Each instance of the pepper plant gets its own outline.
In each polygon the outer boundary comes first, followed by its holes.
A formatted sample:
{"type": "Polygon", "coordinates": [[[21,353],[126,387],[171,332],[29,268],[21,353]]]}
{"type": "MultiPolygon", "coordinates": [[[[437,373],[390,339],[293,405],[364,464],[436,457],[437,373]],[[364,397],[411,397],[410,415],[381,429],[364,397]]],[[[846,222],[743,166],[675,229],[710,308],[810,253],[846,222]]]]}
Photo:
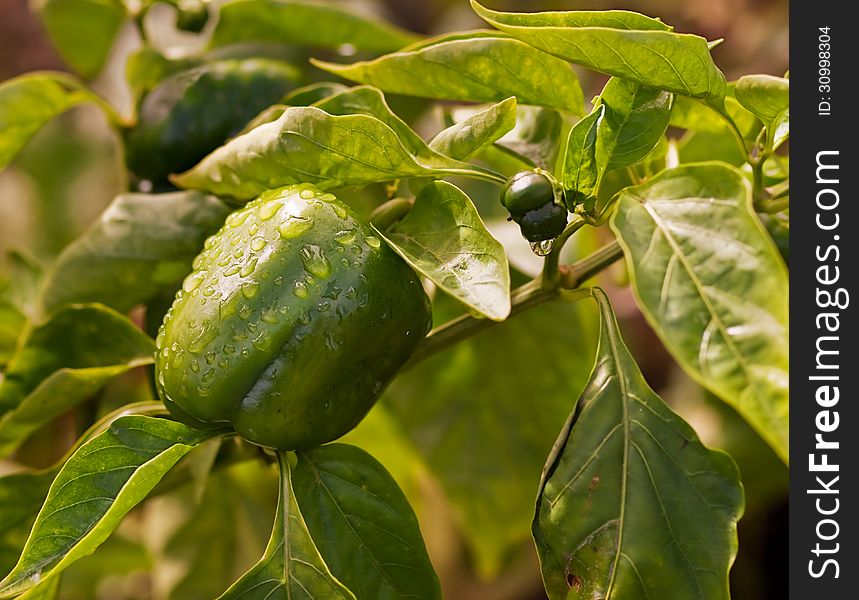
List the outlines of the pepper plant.
{"type": "Polygon", "coordinates": [[[729,84],[709,53],[716,43],[627,10],[507,14],[470,3],[488,28],[425,38],[332,4],[292,0],[234,0],[220,5],[172,1],[180,28],[203,35],[201,50],[168,57],[147,37],[149,1],[46,0],[39,9],[46,29],[76,74],[34,71],[0,84],[0,167],[6,167],[46,122],[82,102],[101,107],[121,143],[129,191],[118,195],[97,221],[44,269],[22,254],[11,255],[3,289],[0,451],[11,457],[34,434],[71,413],[83,434],[55,466],[0,477],[0,539],[4,572],[0,598],[55,598],[61,593],[64,572],[106,543],[131,511],[176,493],[196,507],[174,543],[191,567],[165,594],[173,598],[439,598],[442,590],[426,551],[401,461],[408,453],[439,481],[482,573],[492,575],[530,528],[548,598],[726,598],[744,500],[740,474],[730,455],[704,446],[695,431],[650,388],[624,341],[611,304],[619,285],[597,275],[623,259],[637,306],[672,357],[695,382],[731,406],[785,463],[788,457],[787,179],[788,79],[751,74],[729,84]],[[278,474],[277,505],[263,555],[242,574],[228,568],[242,546],[226,524],[242,513],[234,467],[249,463],[278,474]],[[125,22],[138,27],[143,45],[126,60],[134,114],[124,115],[90,87],[125,22]],[[148,399],[107,411],[99,404],[100,390],[133,369],[145,370],[148,399]],[[577,74],[587,73],[601,87],[584,93],[577,74]]]}

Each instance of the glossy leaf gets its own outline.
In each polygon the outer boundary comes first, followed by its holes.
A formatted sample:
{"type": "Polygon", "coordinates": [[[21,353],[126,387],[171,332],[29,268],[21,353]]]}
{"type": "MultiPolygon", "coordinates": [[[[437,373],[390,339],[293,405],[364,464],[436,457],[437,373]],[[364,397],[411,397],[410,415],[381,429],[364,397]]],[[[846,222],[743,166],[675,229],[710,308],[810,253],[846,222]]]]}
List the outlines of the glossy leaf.
{"type": "Polygon", "coordinates": [[[733,406],[757,430],[786,462],[788,457],[788,278],[786,268],[771,240],[751,208],[749,184],[739,172],[721,163],[703,163],[666,170],[644,184],[621,191],[612,224],[624,249],[639,305],[666,346],[688,374],[733,406]]]}
{"type": "Polygon", "coordinates": [[[673,95],[667,92],[645,87],[627,80],[612,77],[606,85],[599,98],[600,105],[605,107],[604,116],[599,125],[597,148],[597,159],[602,169],[608,170],[630,166],[645,158],[662,138],[668,126],[672,107],[673,95]]]}
{"type": "Polygon", "coordinates": [[[423,187],[406,217],[389,230],[380,233],[392,248],[417,271],[433,281],[439,288],[478,312],[494,320],[504,320],[510,313],[510,290],[509,268],[503,246],[490,235],[468,196],[454,185],[441,181],[423,187]]]}
{"type": "Polygon", "coordinates": [[[194,168],[172,179],[178,185],[242,199],[251,199],[266,190],[303,182],[312,183],[321,189],[355,186],[407,177],[436,177],[459,175],[487,178],[495,181],[499,178],[478,168],[438,155],[430,159],[419,158],[410,154],[396,133],[377,118],[364,115],[333,116],[315,107],[290,107],[275,121],[260,126],[245,134],[233,139],[206,157],[194,168]]]}
{"type": "Polygon", "coordinates": [[[177,192],[162,194],[126,194],[118,196],[91,227],[60,254],[45,282],[41,298],[43,309],[48,313],[62,305],[70,303],[99,302],[123,312],[150,299],[160,291],[174,285],[190,272],[192,260],[201,250],[206,237],[219,229],[231,209],[214,197],[192,192],[177,192]]]}
{"type": "Polygon", "coordinates": [[[410,598],[441,599],[440,586],[426,551],[415,514],[394,480],[381,464],[364,451],[346,444],[330,444],[315,449],[298,453],[298,461],[292,475],[295,496],[304,513],[308,529],[322,556],[333,574],[359,598],[410,598]]]}
{"type": "Polygon", "coordinates": [[[596,197],[598,186],[605,167],[597,160],[597,147],[598,135],[605,112],[604,106],[598,105],[591,114],[579,121],[570,131],[566,146],[561,180],[566,193],[566,201],[569,209],[573,210],[577,204],[587,201],[596,197]]]}
{"type": "Polygon", "coordinates": [[[277,511],[270,541],[262,559],[225,592],[217,600],[254,600],[261,597],[270,600],[288,600],[294,598],[313,600],[356,600],[355,596],[339,581],[332,575],[309,531],[293,489],[291,469],[284,454],[279,454],[278,459],[281,472],[281,484],[277,511]]]}
{"type": "Polygon", "coordinates": [[[332,115],[342,116],[349,115],[363,115],[374,117],[379,120],[395,132],[403,146],[414,156],[427,159],[431,161],[445,161],[437,153],[431,150],[423,139],[419,136],[399,117],[390,109],[381,91],[369,86],[358,86],[330,95],[312,105],[332,115]]]}
{"type": "Polygon", "coordinates": [[[75,70],[85,77],[92,77],[100,71],[107,59],[115,39],[127,16],[124,3],[120,0],[38,0],[36,5],[46,29],[65,61],[75,70]]]}
{"type": "Polygon", "coordinates": [[[710,55],[708,43],[704,38],[695,35],[675,33],[661,21],[627,11],[578,11],[547,13],[508,13],[489,10],[472,0],[472,6],[479,16],[493,26],[545,52],[596,71],[630,80],[642,85],[706,100],[715,106],[723,105],[726,85],[724,76],[715,65],[710,55]]]}
{"type": "Polygon", "coordinates": [[[214,433],[193,430],[176,422],[144,416],[124,416],[114,421],[107,430],[84,444],[66,462],[54,481],[25,546],[22,556],[13,570],[0,584],[0,598],[9,598],[37,585],[44,585],[75,561],[90,553],[109,537],[126,513],[143,500],[168,470],[183,456],[214,433]]]}
{"type": "Polygon", "coordinates": [[[500,101],[514,95],[520,103],[551,107],[566,110],[575,114],[583,114],[583,95],[575,73],[565,62],[547,55],[519,41],[500,34],[488,35],[484,32],[464,32],[451,34],[373,60],[344,65],[318,61],[311,61],[317,66],[331,73],[356,82],[373,85],[386,92],[427,98],[486,103],[500,101]]]}
{"type": "MultiPolygon", "coordinates": [[[[550,432],[561,428],[569,412],[569,401],[581,392],[590,370],[596,332],[591,305],[543,304],[428,359],[396,377],[383,401],[409,438],[444,491],[464,537],[472,552],[475,568],[484,577],[496,576],[513,549],[528,539],[536,485],[552,442],[550,432]]],[[[434,301],[439,324],[458,314],[454,302],[443,296],[434,301]]]]}
{"type": "Polygon", "coordinates": [[[64,73],[43,72],[23,75],[4,82],[0,84],[0,169],[4,169],[34,135],[48,122],[70,108],[93,99],[93,95],[83,89],[75,79],[64,73]]]}
{"type": "Polygon", "coordinates": [[[152,340],[138,329],[124,316],[98,305],[75,305],[60,310],[46,322],[34,328],[10,362],[0,385],[0,454],[6,454],[15,448],[35,430],[99,390],[110,379],[134,367],[152,363],[154,348],[152,340]]]}
{"type": "Polygon", "coordinates": [[[512,130],[516,124],[517,109],[516,99],[511,97],[450,126],[437,134],[429,143],[429,147],[437,152],[459,160],[466,160],[478,154],[484,149],[512,130]]]}
{"type": "Polygon", "coordinates": [[[735,96],[738,102],[768,125],[776,121],[789,107],[789,80],[783,78],[766,75],[748,75],[742,77],[737,81],[735,89],[735,96]]]}
{"type": "Polygon", "coordinates": [[[241,42],[292,44],[338,49],[346,44],[356,51],[387,52],[396,50],[417,40],[417,35],[389,24],[359,15],[344,8],[342,3],[300,0],[237,0],[220,6],[218,22],[212,34],[210,46],[215,47],[241,42]]]}
{"type": "Polygon", "coordinates": [[[551,600],[574,599],[639,600],[643,598],[686,598],[729,599],[728,570],[737,552],[736,523],[742,513],[743,495],[737,467],[727,454],[705,448],[692,429],[649,388],[623,341],[608,300],[600,289],[594,289],[602,320],[596,363],[589,382],[555,444],[544,471],[537,502],[533,530],[547,592],[551,600]]]}

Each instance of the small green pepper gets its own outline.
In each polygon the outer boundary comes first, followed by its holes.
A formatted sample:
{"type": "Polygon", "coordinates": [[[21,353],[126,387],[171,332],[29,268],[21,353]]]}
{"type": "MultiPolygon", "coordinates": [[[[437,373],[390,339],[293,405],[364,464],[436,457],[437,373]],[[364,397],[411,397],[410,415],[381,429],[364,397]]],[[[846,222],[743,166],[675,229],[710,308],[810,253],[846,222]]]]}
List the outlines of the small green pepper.
{"type": "Polygon", "coordinates": [[[502,189],[501,198],[502,205],[515,217],[537,209],[555,200],[555,196],[552,181],[545,175],[535,171],[520,171],[509,178],[502,189]]]}
{"type": "Polygon", "coordinates": [[[537,209],[527,212],[517,220],[523,237],[530,242],[538,242],[553,239],[563,232],[567,223],[567,209],[554,203],[547,203],[537,209]]]}
{"type": "Polygon", "coordinates": [[[228,217],[224,227],[207,241],[163,322],[157,338],[156,378],[159,395],[174,416],[193,427],[232,425],[239,434],[253,443],[282,450],[314,447],[340,437],[359,422],[431,327],[430,305],[417,275],[345,204],[305,183],[268,192],[228,217]]]}

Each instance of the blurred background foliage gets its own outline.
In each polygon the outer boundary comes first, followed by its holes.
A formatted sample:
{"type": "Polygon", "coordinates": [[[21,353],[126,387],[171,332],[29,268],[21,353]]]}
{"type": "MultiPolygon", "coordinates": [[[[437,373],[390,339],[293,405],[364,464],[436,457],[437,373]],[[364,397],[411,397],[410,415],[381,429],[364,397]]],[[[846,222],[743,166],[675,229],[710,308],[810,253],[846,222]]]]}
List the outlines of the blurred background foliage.
{"type": "MultiPolygon", "coordinates": [[[[453,349],[400,376],[368,419],[344,440],[368,449],[392,472],[417,510],[428,548],[448,598],[468,600],[544,599],[529,529],[538,478],[546,456],[591,368],[596,317],[590,306],[542,306],[453,349]]],[[[197,450],[160,486],[161,493],[127,518],[118,532],[94,554],[74,565],[64,577],[60,599],[212,599],[260,556],[269,532],[276,496],[276,473],[262,461],[243,460],[258,453],[229,443],[197,450]],[[206,476],[215,460],[226,466],[206,476]]],[[[98,108],[82,105],[48,124],[0,177],[0,253],[7,257],[0,270],[0,286],[23,285],[40,263],[48,265],[61,249],[78,236],[126,185],[119,144],[98,108]]],[[[787,468],[729,407],[714,399],[680,371],[643,320],[625,286],[622,265],[616,265],[599,283],[610,289],[626,337],[651,386],[690,422],[707,444],[727,450],[741,467],[747,498],[745,515],[739,525],[740,552],[730,576],[735,600],[783,599],[788,594],[783,569],[787,548],[787,468]]],[[[712,54],[729,81],[747,73],[783,74],[788,68],[788,3],[784,0],[647,0],[529,1],[495,0],[490,5],[501,10],[628,9],[659,17],[679,30],[725,41],[712,54]]],[[[151,398],[148,374],[140,368],[114,380],[90,402],[35,434],[10,461],[0,462],[0,474],[51,465],[68,450],[84,424],[124,404],[151,398]]],[[[35,69],[67,70],[26,0],[0,0],[0,81],[35,69]]],[[[375,15],[425,35],[485,26],[463,0],[349,0],[348,7],[375,15]]],[[[461,183],[478,205],[494,234],[505,244],[515,269],[532,276],[540,264],[500,210],[494,186],[469,181],[461,183]]],[[[127,24],[121,31],[108,62],[93,86],[125,114],[131,112],[131,94],[125,83],[125,60],[142,42],[135,28],[127,24]]],[[[176,30],[174,8],[161,3],[146,16],[150,42],[161,50],[188,51],[200,47],[212,23],[198,36],[176,30]]],[[[392,107],[428,138],[443,127],[441,111],[420,99],[390,98],[392,107]]],[[[22,542],[11,534],[0,537],[0,571],[8,571],[22,542]]],[[[384,192],[372,187],[349,199],[356,207],[372,208],[384,192]]],[[[577,69],[588,99],[602,89],[603,77],[577,69]]],[[[435,302],[439,322],[457,314],[452,302],[435,302]]],[[[601,241],[585,236],[571,252],[581,254],[601,241]]],[[[296,57],[310,78],[326,78],[309,65],[300,51],[296,57]]],[[[320,58],[338,58],[330,52],[312,52],[320,58]]]]}

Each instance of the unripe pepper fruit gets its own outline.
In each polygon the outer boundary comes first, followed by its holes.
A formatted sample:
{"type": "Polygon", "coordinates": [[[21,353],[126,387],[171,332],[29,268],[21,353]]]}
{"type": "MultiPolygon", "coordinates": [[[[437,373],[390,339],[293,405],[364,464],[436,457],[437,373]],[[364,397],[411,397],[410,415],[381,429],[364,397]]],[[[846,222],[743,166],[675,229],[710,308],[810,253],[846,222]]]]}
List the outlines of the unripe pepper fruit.
{"type": "Polygon", "coordinates": [[[283,450],[314,447],[342,436],[361,420],[431,327],[430,304],[416,274],[345,204],[305,183],[268,192],[228,217],[225,226],[206,243],[162,325],[157,339],[156,378],[159,395],[174,417],[198,428],[231,424],[248,442],[283,450]]]}
{"type": "Polygon", "coordinates": [[[530,242],[539,242],[553,239],[562,233],[567,223],[567,210],[564,205],[563,194],[547,173],[538,170],[520,171],[509,178],[502,189],[501,202],[510,213],[512,220],[519,224],[522,235],[530,242]]]}

